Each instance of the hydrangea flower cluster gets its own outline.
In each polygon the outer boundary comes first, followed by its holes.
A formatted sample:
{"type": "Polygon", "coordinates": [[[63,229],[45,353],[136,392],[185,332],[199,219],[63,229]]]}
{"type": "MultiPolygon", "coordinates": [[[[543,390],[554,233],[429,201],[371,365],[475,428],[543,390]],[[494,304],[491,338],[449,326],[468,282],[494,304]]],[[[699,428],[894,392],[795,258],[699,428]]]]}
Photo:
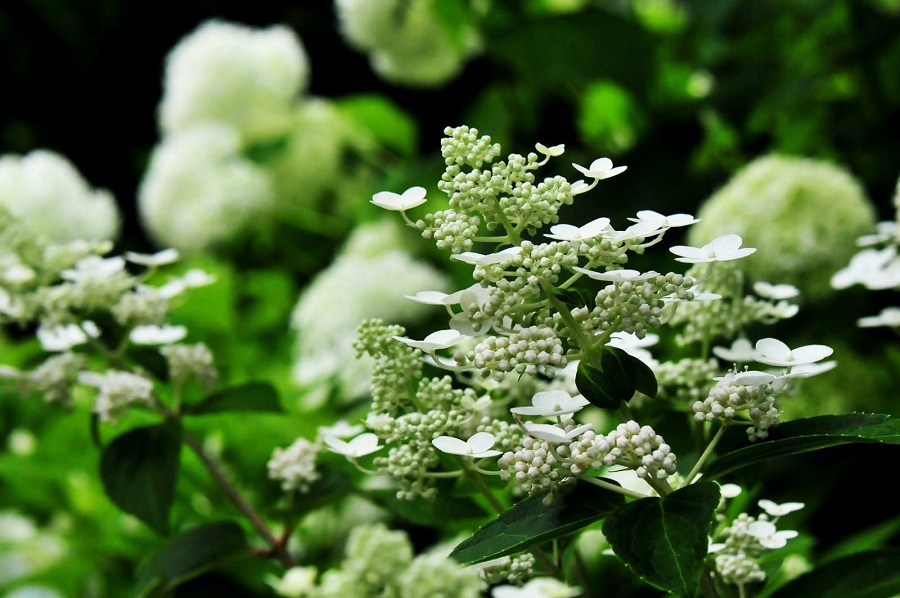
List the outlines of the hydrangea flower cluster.
{"type": "MultiPolygon", "coordinates": [[[[859,236],[857,244],[863,248],[852,257],[848,264],[834,274],[831,280],[832,286],[837,289],[844,289],[859,284],[870,290],[900,290],[900,218],[900,180],[898,180],[893,201],[896,214],[895,220],[878,222],[874,233],[859,236]]],[[[884,307],[879,314],[860,318],[857,324],[862,327],[883,327],[900,328],[900,306],[884,307]]]]}

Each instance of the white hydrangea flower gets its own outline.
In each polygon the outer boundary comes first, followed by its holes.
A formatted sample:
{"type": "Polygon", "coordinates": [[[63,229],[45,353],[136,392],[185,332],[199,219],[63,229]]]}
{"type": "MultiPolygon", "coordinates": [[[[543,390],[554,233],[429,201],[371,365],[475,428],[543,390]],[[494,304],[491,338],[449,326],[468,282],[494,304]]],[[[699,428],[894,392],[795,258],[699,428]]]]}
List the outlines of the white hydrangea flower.
{"type": "Polygon", "coordinates": [[[735,363],[748,363],[754,360],[755,353],[754,344],[748,339],[742,337],[734,340],[729,348],[718,346],[712,348],[712,353],[719,358],[725,361],[735,363]]]}
{"type": "Polygon", "coordinates": [[[699,219],[689,214],[683,213],[674,214],[667,216],[652,210],[641,210],[636,213],[637,218],[628,218],[631,222],[639,223],[644,222],[651,223],[661,229],[687,226],[699,222],[699,219]]]}
{"type": "Polygon", "coordinates": [[[768,365],[788,367],[815,363],[831,355],[833,351],[829,346],[815,344],[803,346],[792,350],[783,342],[774,338],[765,338],[757,341],[754,360],[768,365]]]}
{"type": "Polygon", "coordinates": [[[181,39],[166,57],[162,99],[159,108],[159,116],[162,132],[166,135],[183,131],[199,123],[218,122],[233,126],[247,136],[266,135],[282,130],[292,105],[308,84],[309,66],[306,52],[297,34],[287,26],[275,25],[265,28],[256,28],[220,20],[208,20],[181,39]]]}
{"type": "Polygon", "coordinates": [[[49,352],[58,352],[67,351],[74,347],[88,342],[89,338],[96,338],[100,337],[100,330],[93,321],[84,321],[80,325],[74,323],[49,327],[39,326],[36,335],[43,349],[49,352]]]}
{"type": "Polygon", "coordinates": [[[779,504],[767,499],[762,499],[758,501],[758,505],[771,517],[779,517],[804,508],[805,504],[800,502],[790,502],[779,504]]]}
{"type": "Polygon", "coordinates": [[[788,540],[798,536],[798,532],[793,530],[777,530],[775,525],[769,521],[758,520],[749,524],[747,528],[747,533],[757,539],[763,547],[770,549],[777,549],[786,546],[788,540]]]}
{"type": "Polygon", "coordinates": [[[55,242],[115,240],[120,235],[121,218],[116,200],[109,191],[102,189],[93,189],[67,158],[53,151],[39,149],[22,156],[9,154],[0,157],[0,205],[5,207],[31,230],[55,242]]]}
{"type": "Polygon", "coordinates": [[[168,248],[152,254],[145,254],[134,252],[125,252],[124,256],[125,260],[134,264],[141,265],[147,267],[154,267],[171,264],[177,261],[180,257],[179,252],[173,248],[168,248]]]}
{"type": "Polygon", "coordinates": [[[572,163],[573,167],[587,177],[597,180],[601,180],[613,177],[626,170],[627,166],[614,167],[611,159],[603,157],[593,161],[589,167],[585,167],[572,163]]]}
{"type": "Polygon", "coordinates": [[[900,327],[900,307],[886,307],[877,316],[869,316],[858,319],[858,325],[861,327],[878,327],[882,326],[891,327],[900,327]]]}
{"type": "Polygon", "coordinates": [[[433,351],[450,347],[460,342],[465,338],[459,331],[453,329],[437,330],[429,334],[422,341],[411,339],[406,337],[394,336],[393,338],[411,347],[416,348],[429,353],[433,351]]]}
{"type": "Polygon", "coordinates": [[[586,407],[590,402],[581,394],[573,396],[563,390],[555,390],[538,391],[532,398],[532,406],[516,407],[510,408],[510,412],[522,415],[533,416],[538,415],[550,417],[559,417],[565,415],[570,415],[586,407]]]}
{"type": "Polygon", "coordinates": [[[469,251],[451,255],[450,258],[472,265],[488,265],[504,263],[508,261],[513,257],[521,253],[522,249],[520,246],[513,246],[494,253],[485,255],[477,252],[469,251]]]}
{"type": "Polygon", "coordinates": [[[703,263],[719,261],[728,261],[741,258],[756,252],[756,248],[742,248],[742,238],[735,234],[728,234],[716,238],[701,247],[681,246],[682,245],[670,247],[669,251],[677,256],[676,261],[687,263],[703,263]]]}
{"type": "Polygon", "coordinates": [[[366,319],[377,318],[406,325],[417,322],[433,310],[431,306],[411,302],[404,297],[424,289],[442,289],[448,286],[446,275],[424,262],[416,259],[402,244],[402,231],[393,219],[361,225],[347,241],[345,247],[332,264],[320,272],[302,292],[292,314],[291,327],[296,336],[294,380],[309,391],[304,396],[304,404],[313,405],[324,400],[330,387],[337,383],[342,397],[349,399],[361,396],[368,390],[372,364],[371,358],[356,359],[353,344],[359,323],[366,319]],[[335,309],[336,298],[340,298],[340,309],[335,309]]]}
{"type": "Polygon", "coordinates": [[[375,452],[381,448],[378,436],[373,433],[365,433],[355,437],[348,441],[343,440],[334,436],[325,436],[323,441],[332,451],[350,458],[356,458],[368,455],[375,452]]]}
{"type": "Polygon", "coordinates": [[[152,395],[153,387],[152,382],[148,379],[132,373],[118,370],[108,370],[105,374],[89,371],[82,372],[77,376],[80,383],[98,388],[99,392],[94,405],[94,412],[98,414],[101,421],[109,421],[113,419],[123,410],[133,403],[149,401],[152,395]]]}
{"type": "Polygon", "coordinates": [[[155,148],[138,191],[138,208],[143,226],[157,243],[186,253],[198,251],[225,242],[264,219],[272,212],[273,200],[272,184],[266,172],[240,155],[241,140],[237,130],[224,125],[206,124],[190,128],[169,137],[155,148]]]}
{"type": "Polygon", "coordinates": [[[420,205],[426,201],[426,189],[420,186],[415,186],[408,189],[401,194],[387,191],[378,192],[372,196],[371,203],[388,210],[397,211],[408,210],[420,205]]]}
{"type": "Polygon", "coordinates": [[[314,591],[316,586],[315,582],[318,572],[316,567],[310,566],[307,567],[295,566],[286,570],[283,577],[274,579],[270,584],[274,592],[278,595],[287,598],[303,598],[310,595],[314,591]]]}
{"type": "Polygon", "coordinates": [[[357,49],[368,52],[372,68],[381,77],[395,84],[413,87],[432,87],[446,82],[460,72],[466,60],[481,49],[480,37],[474,26],[467,27],[462,33],[463,44],[459,42],[447,26],[441,14],[430,0],[337,0],[335,4],[340,30],[348,42],[357,49]]]}
{"type": "Polygon", "coordinates": [[[168,345],[179,341],[186,337],[188,332],[186,327],[182,326],[165,325],[161,326],[153,325],[143,325],[135,327],[129,334],[129,337],[132,342],[139,345],[168,345]]]}
{"type": "Polygon", "coordinates": [[[530,580],[522,586],[510,585],[502,585],[494,587],[492,591],[492,598],[572,598],[581,595],[581,589],[567,585],[558,579],[550,577],[538,577],[530,580]]]}
{"type": "Polygon", "coordinates": [[[468,439],[464,441],[458,438],[444,435],[433,439],[432,444],[439,450],[445,453],[476,458],[483,458],[501,455],[503,453],[498,450],[491,450],[496,441],[494,435],[487,432],[477,432],[468,439]]]}
{"type": "Polygon", "coordinates": [[[774,300],[780,300],[793,298],[798,296],[800,292],[795,286],[787,284],[772,284],[764,281],[760,281],[753,284],[753,289],[755,293],[761,297],[774,300]]]}
{"type": "Polygon", "coordinates": [[[282,489],[286,492],[297,490],[301,492],[308,492],[310,485],[321,477],[315,465],[319,450],[317,445],[303,438],[299,438],[286,448],[276,448],[267,464],[269,478],[280,482],[282,489]]]}
{"type": "Polygon", "coordinates": [[[591,221],[581,227],[565,224],[558,224],[550,227],[551,233],[543,235],[554,240],[569,241],[588,239],[594,238],[602,235],[609,227],[610,219],[603,217],[591,221]]]}

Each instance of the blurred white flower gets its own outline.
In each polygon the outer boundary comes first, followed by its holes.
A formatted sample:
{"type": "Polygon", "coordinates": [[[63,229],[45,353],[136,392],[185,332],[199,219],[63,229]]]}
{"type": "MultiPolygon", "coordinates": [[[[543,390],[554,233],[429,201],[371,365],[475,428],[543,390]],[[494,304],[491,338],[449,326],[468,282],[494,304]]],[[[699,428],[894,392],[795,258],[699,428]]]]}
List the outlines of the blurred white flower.
{"type": "Polygon", "coordinates": [[[272,185],[268,173],[240,155],[241,141],[238,131],[225,125],[205,124],[184,130],[167,138],[153,150],[148,167],[138,190],[138,210],[144,229],[159,245],[175,248],[186,253],[199,251],[230,240],[240,233],[262,224],[273,210],[272,185]]]}
{"type": "Polygon", "coordinates": [[[174,46],[166,57],[162,98],[159,108],[160,125],[164,135],[181,132],[201,123],[216,122],[230,125],[249,137],[270,135],[283,129],[293,103],[305,89],[309,78],[309,65],[305,50],[297,34],[287,26],[281,25],[259,28],[218,20],[208,20],[184,37],[174,46]]]}
{"type": "Polygon", "coordinates": [[[282,577],[273,579],[270,584],[277,595],[287,598],[303,598],[310,595],[314,591],[316,586],[315,582],[317,575],[317,569],[312,566],[305,567],[295,566],[286,570],[282,577]]]}
{"type": "Polygon", "coordinates": [[[763,298],[775,300],[780,300],[793,298],[799,296],[799,289],[792,285],[786,284],[772,284],[764,281],[760,281],[753,284],[753,289],[756,294],[763,298]]]}
{"type": "Polygon", "coordinates": [[[882,326],[891,327],[900,327],[900,307],[886,307],[878,315],[865,317],[858,319],[858,325],[861,327],[878,327],[882,326]]]}
{"type": "Polygon", "coordinates": [[[150,267],[166,265],[176,262],[180,256],[178,251],[173,248],[168,248],[152,254],[145,254],[133,252],[127,252],[123,255],[126,261],[139,265],[150,267]]]}
{"type": "Polygon", "coordinates": [[[96,338],[100,336],[100,330],[93,321],[84,321],[80,325],[72,323],[50,327],[39,326],[36,335],[43,349],[49,352],[58,352],[67,351],[74,347],[88,342],[89,338],[96,338]]]}
{"type": "Polygon", "coordinates": [[[502,585],[494,587],[492,591],[492,598],[574,598],[581,595],[581,589],[567,585],[558,579],[550,577],[537,577],[530,580],[522,586],[510,585],[502,585]]]}
{"type": "Polygon", "coordinates": [[[805,504],[800,502],[790,502],[779,504],[767,499],[762,499],[758,501],[758,505],[771,517],[779,517],[804,508],[805,504]]]}
{"type": "Polygon", "coordinates": [[[777,549],[786,546],[787,540],[798,536],[798,532],[793,530],[777,530],[775,525],[769,521],[758,520],[749,524],[747,528],[747,533],[757,539],[763,547],[770,549],[777,549]]]}
{"type": "Polygon", "coordinates": [[[111,193],[103,189],[93,189],[68,159],[60,154],[47,150],[35,150],[23,156],[9,154],[0,156],[0,204],[6,208],[32,231],[56,242],[80,240],[100,241],[117,239],[120,233],[121,219],[117,203],[111,193]]]}
{"type": "Polygon", "coordinates": [[[725,361],[735,363],[748,363],[754,360],[755,350],[753,345],[750,340],[742,337],[734,340],[729,348],[718,346],[712,348],[712,353],[719,358],[725,361]]]}
{"type": "Polygon", "coordinates": [[[186,327],[182,326],[162,325],[164,326],[150,325],[137,326],[129,333],[129,337],[132,342],[139,345],[168,345],[179,341],[186,337],[188,332],[186,327]]]}
{"type": "Polygon", "coordinates": [[[94,412],[98,414],[101,421],[109,421],[113,419],[124,409],[133,403],[149,401],[152,395],[153,387],[152,382],[148,379],[132,373],[118,370],[108,370],[105,374],[89,371],[82,372],[77,376],[80,383],[98,388],[99,392],[94,405],[94,412]]]}

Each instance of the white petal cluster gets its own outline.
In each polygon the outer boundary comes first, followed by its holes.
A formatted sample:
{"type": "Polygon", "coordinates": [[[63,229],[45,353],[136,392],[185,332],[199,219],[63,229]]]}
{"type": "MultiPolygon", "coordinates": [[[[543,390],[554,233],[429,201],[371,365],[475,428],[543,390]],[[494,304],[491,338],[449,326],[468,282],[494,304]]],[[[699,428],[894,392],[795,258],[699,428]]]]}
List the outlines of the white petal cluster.
{"type": "Polygon", "coordinates": [[[78,381],[83,384],[97,388],[99,393],[95,400],[94,411],[99,417],[101,421],[111,421],[128,406],[137,403],[150,401],[153,389],[152,382],[145,377],[119,370],[109,370],[103,374],[90,371],[86,371],[79,374],[78,381]]]}
{"type": "Polygon", "coordinates": [[[305,49],[294,31],[282,24],[258,29],[240,24],[218,20],[211,20],[203,23],[175,45],[166,57],[162,100],[159,107],[160,126],[164,135],[181,132],[195,125],[208,122],[227,123],[249,138],[281,129],[294,100],[305,89],[309,76],[309,66],[305,49]]]}
{"type": "Polygon", "coordinates": [[[241,138],[236,130],[225,125],[209,123],[190,128],[168,137],[155,147],[138,192],[138,209],[143,226],[159,245],[175,248],[187,254],[223,243],[257,225],[260,219],[265,220],[272,212],[274,200],[272,182],[268,173],[241,154],[241,138]]]}
{"type": "Polygon", "coordinates": [[[310,485],[321,477],[316,467],[316,462],[319,452],[319,446],[303,438],[298,438],[289,446],[285,448],[276,448],[267,464],[269,478],[280,482],[282,489],[286,492],[298,491],[302,493],[308,492],[310,485]]]}
{"type": "Polygon", "coordinates": [[[412,87],[431,87],[443,84],[459,73],[466,61],[480,49],[479,35],[473,24],[465,24],[462,33],[463,41],[462,45],[434,4],[427,0],[337,0],[335,4],[341,32],[349,43],[358,49],[368,53],[372,69],[381,77],[394,84],[412,87]]]}
{"type": "Polygon", "coordinates": [[[22,156],[11,154],[0,156],[0,205],[22,221],[33,233],[45,236],[48,240],[62,243],[75,240],[114,241],[120,235],[121,217],[116,200],[108,190],[91,188],[88,182],[67,158],[53,151],[38,149],[22,156]]]}

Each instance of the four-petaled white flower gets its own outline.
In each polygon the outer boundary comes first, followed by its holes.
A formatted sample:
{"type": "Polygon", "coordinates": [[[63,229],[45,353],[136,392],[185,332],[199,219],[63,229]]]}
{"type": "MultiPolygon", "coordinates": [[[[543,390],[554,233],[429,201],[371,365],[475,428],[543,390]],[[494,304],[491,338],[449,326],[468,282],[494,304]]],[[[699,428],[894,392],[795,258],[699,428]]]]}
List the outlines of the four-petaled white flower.
{"type": "Polygon", "coordinates": [[[549,147],[545,146],[540,143],[536,143],[535,147],[538,152],[546,156],[551,157],[556,157],[563,154],[565,148],[564,144],[560,144],[549,147]]]}
{"type": "Polygon", "coordinates": [[[754,361],[774,366],[788,367],[815,363],[833,354],[833,349],[824,345],[815,344],[803,346],[792,350],[783,342],[774,338],[765,338],[757,341],[754,361]]]}
{"type": "Polygon", "coordinates": [[[754,292],[761,297],[774,300],[780,300],[793,298],[799,296],[799,289],[792,285],[786,284],[772,284],[764,281],[760,281],[753,284],[754,292]]]}
{"type": "Polygon", "coordinates": [[[532,406],[515,407],[509,408],[511,412],[521,415],[555,417],[573,414],[591,403],[586,398],[579,394],[574,396],[563,390],[547,390],[537,392],[532,399],[532,406]]]}
{"type": "Polygon", "coordinates": [[[650,279],[659,275],[656,271],[641,272],[637,270],[629,269],[625,269],[611,270],[603,272],[598,272],[573,265],[573,270],[589,277],[594,280],[609,282],[625,282],[629,281],[633,282],[650,279]]]}
{"type": "Polygon", "coordinates": [[[100,337],[100,330],[93,321],[84,321],[80,325],[72,323],[50,327],[39,326],[36,335],[43,349],[49,352],[58,352],[67,351],[73,347],[86,343],[91,338],[96,338],[100,337]]]}
{"type": "MultiPolygon", "coordinates": [[[[452,296],[448,294],[440,291],[420,291],[413,295],[404,295],[405,298],[412,300],[418,303],[429,305],[448,305],[447,298],[452,296]]],[[[450,304],[453,304],[452,299],[450,304]]]]}
{"type": "Polygon", "coordinates": [[[621,173],[626,170],[627,166],[613,167],[613,163],[611,159],[604,157],[594,160],[588,168],[573,163],[573,167],[587,177],[597,180],[601,180],[606,179],[621,173]]]}
{"type": "Polygon", "coordinates": [[[712,378],[718,381],[727,381],[739,386],[755,386],[766,385],[780,378],[779,377],[767,372],[749,370],[723,376],[712,378]]]}
{"type": "Polygon", "coordinates": [[[701,247],[684,246],[680,245],[671,247],[668,251],[679,256],[676,261],[687,263],[705,263],[719,261],[728,261],[738,259],[749,255],[755,252],[757,248],[741,248],[742,238],[736,234],[729,234],[718,237],[701,247]]]}
{"type": "Polygon", "coordinates": [[[132,263],[149,267],[167,265],[175,262],[179,259],[180,255],[177,249],[173,248],[168,248],[152,254],[146,254],[127,251],[124,255],[126,260],[132,263]]]}
{"type": "Polygon", "coordinates": [[[451,255],[450,258],[473,265],[486,265],[497,264],[509,261],[513,257],[519,254],[523,249],[519,246],[513,246],[495,253],[486,255],[476,252],[463,252],[451,255]]]}
{"type": "Polygon", "coordinates": [[[364,428],[362,425],[352,425],[344,419],[336,421],[332,426],[320,426],[318,429],[318,435],[321,437],[330,436],[340,438],[346,438],[354,436],[363,432],[364,428]]]}
{"type": "Polygon", "coordinates": [[[446,329],[433,332],[420,341],[400,336],[391,337],[411,347],[420,349],[427,352],[431,352],[452,346],[461,341],[465,337],[459,331],[452,329],[446,329]]]}
{"type": "Polygon", "coordinates": [[[491,449],[495,443],[495,437],[491,434],[487,432],[477,432],[466,441],[450,436],[440,436],[432,440],[432,444],[439,450],[446,453],[476,458],[483,458],[495,456],[502,454],[501,451],[491,449]]]}
{"type": "Polygon", "coordinates": [[[179,341],[186,337],[188,332],[186,326],[180,326],[166,325],[162,326],[152,325],[141,325],[134,328],[129,334],[129,338],[133,343],[141,345],[168,345],[179,341]]]}
{"type": "Polygon", "coordinates": [[[642,210],[637,212],[637,218],[628,218],[628,220],[638,223],[643,222],[648,222],[656,224],[660,228],[670,228],[687,226],[700,221],[692,215],[684,213],[673,214],[668,216],[659,213],[652,210],[642,210]]]}
{"type": "Polygon", "coordinates": [[[388,191],[378,192],[372,196],[371,203],[388,210],[395,211],[404,211],[415,207],[422,204],[426,201],[426,189],[420,186],[415,186],[408,189],[401,194],[388,191]]]}
{"type": "Polygon", "coordinates": [[[326,435],[323,439],[324,443],[334,452],[341,454],[349,458],[356,458],[368,455],[382,448],[377,435],[373,433],[365,433],[351,439],[350,441],[345,441],[333,435],[326,435]]]}
{"type": "Polygon", "coordinates": [[[567,224],[558,224],[550,227],[551,233],[543,236],[556,240],[565,241],[583,240],[594,238],[602,235],[609,226],[610,221],[609,218],[602,217],[594,220],[580,227],[567,224]]]}
{"type": "Polygon", "coordinates": [[[865,317],[858,319],[857,324],[861,327],[878,327],[882,326],[893,327],[900,327],[900,308],[896,307],[886,307],[878,315],[865,317]]]}
{"type": "Polygon", "coordinates": [[[805,504],[800,502],[790,502],[779,504],[767,499],[760,499],[757,504],[771,517],[779,517],[804,508],[805,504]]]}
{"type": "Polygon", "coordinates": [[[739,338],[733,341],[729,348],[717,346],[711,349],[714,355],[725,361],[735,363],[748,363],[754,360],[755,352],[754,347],[750,340],[745,338],[739,338]]]}
{"type": "Polygon", "coordinates": [[[786,546],[787,540],[798,536],[798,532],[793,530],[782,530],[778,531],[776,527],[772,522],[759,520],[750,523],[747,528],[747,533],[757,539],[763,547],[770,549],[777,549],[786,546]]]}
{"type": "Polygon", "coordinates": [[[526,433],[530,436],[543,440],[558,443],[564,443],[569,442],[592,428],[590,424],[585,424],[578,426],[567,432],[558,426],[551,424],[542,424],[526,422],[523,425],[526,433]]]}
{"type": "Polygon", "coordinates": [[[97,255],[91,255],[81,259],[76,263],[74,268],[63,270],[59,275],[65,280],[76,282],[80,282],[105,278],[123,271],[125,267],[125,262],[124,258],[118,256],[109,258],[103,258],[97,255]]]}

